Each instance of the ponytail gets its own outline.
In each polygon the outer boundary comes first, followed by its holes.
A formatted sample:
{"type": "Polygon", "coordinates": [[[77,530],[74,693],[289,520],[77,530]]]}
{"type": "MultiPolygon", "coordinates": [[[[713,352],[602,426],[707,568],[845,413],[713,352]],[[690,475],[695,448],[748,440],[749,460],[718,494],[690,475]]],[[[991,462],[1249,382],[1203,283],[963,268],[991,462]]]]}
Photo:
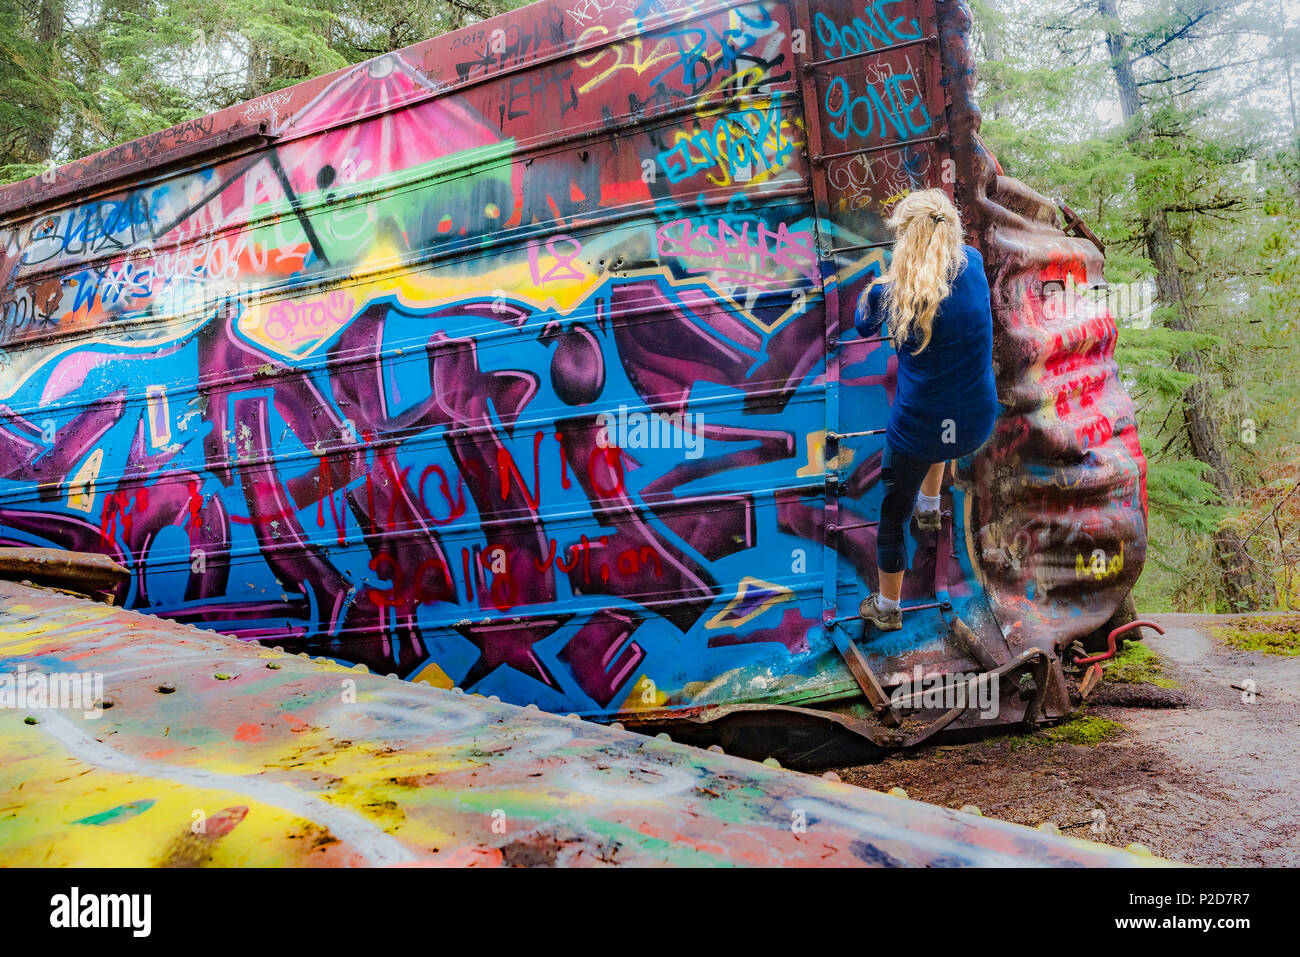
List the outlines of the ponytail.
{"type": "Polygon", "coordinates": [[[920,342],[913,354],[920,354],[930,343],[939,306],[948,295],[964,261],[961,250],[963,235],[960,219],[956,209],[942,190],[933,189],[911,192],[898,203],[887,223],[897,237],[888,269],[876,282],[887,283],[884,305],[895,347],[900,349],[907,340],[916,339],[920,342]]]}

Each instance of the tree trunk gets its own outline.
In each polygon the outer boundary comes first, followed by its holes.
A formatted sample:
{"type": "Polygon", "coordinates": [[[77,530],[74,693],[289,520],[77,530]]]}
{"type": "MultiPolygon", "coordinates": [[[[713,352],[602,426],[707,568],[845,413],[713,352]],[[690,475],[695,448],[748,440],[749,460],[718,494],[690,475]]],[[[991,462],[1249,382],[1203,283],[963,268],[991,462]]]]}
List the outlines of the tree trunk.
{"type": "MultiPolygon", "coordinates": [[[[1300,115],[1297,110],[1297,102],[1292,73],[1293,68],[1292,57],[1293,43],[1288,35],[1290,31],[1287,20],[1285,8],[1279,0],[1278,7],[1278,14],[1282,35],[1280,39],[1286,73],[1286,81],[1292,124],[1292,141],[1297,154],[1297,160],[1300,164],[1300,115]]],[[[1297,190],[1300,191],[1300,170],[1297,174],[1297,190]]]]}
{"type": "MultiPolygon", "coordinates": [[[[983,55],[985,60],[993,62],[1001,61],[1003,56],[1003,34],[1001,21],[995,16],[990,16],[987,22],[980,25],[980,32],[983,43],[983,55]]],[[[996,85],[988,83],[981,104],[983,115],[995,120],[1001,117],[1007,101],[1005,85],[1000,82],[996,85]]],[[[990,2],[990,8],[997,5],[990,2]]]]}
{"type": "MultiPolygon", "coordinates": [[[[1177,357],[1178,370],[1196,376],[1197,382],[1186,390],[1182,397],[1185,428],[1192,454],[1208,467],[1208,477],[1224,503],[1231,506],[1236,501],[1237,491],[1206,382],[1203,356],[1194,350],[1177,357]]],[[[1183,333],[1195,331],[1194,313],[1185,288],[1166,209],[1157,207],[1146,213],[1143,224],[1147,254],[1155,269],[1158,300],[1176,310],[1168,326],[1183,333]]],[[[1130,125],[1129,137],[1135,142],[1147,142],[1144,111],[1128,50],[1128,38],[1118,15],[1116,0],[1098,0],[1099,11],[1105,20],[1106,42],[1117,84],[1124,118],[1130,125]]],[[[1213,537],[1215,560],[1219,570],[1221,598],[1233,610],[1251,610],[1257,607],[1256,588],[1240,536],[1230,529],[1220,529],[1213,537]]]]}
{"type": "Polygon", "coordinates": [[[250,38],[247,59],[245,81],[246,87],[245,100],[251,100],[260,97],[264,91],[265,81],[264,71],[265,63],[265,58],[260,44],[250,38]]]}
{"type": "MultiPolygon", "coordinates": [[[[47,72],[50,89],[54,88],[54,80],[58,73],[57,63],[59,58],[57,47],[63,33],[64,19],[64,0],[41,0],[37,18],[37,40],[47,60],[43,67],[47,72]]],[[[50,112],[36,110],[41,115],[29,128],[27,145],[31,160],[39,163],[52,159],[54,144],[59,118],[57,110],[50,112]]]]}

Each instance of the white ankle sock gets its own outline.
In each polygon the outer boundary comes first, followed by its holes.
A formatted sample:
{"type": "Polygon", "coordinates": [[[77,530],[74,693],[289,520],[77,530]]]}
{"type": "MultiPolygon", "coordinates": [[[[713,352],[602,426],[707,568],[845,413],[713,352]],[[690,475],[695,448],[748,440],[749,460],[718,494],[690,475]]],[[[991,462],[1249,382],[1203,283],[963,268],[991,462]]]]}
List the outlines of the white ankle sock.
{"type": "Polygon", "coordinates": [[[900,609],[900,601],[889,599],[878,593],[876,599],[877,607],[883,611],[893,611],[900,609]]]}
{"type": "Polygon", "coordinates": [[[941,496],[928,496],[922,493],[918,495],[916,510],[922,512],[934,512],[939,510],[941,502],[941,496]]]}

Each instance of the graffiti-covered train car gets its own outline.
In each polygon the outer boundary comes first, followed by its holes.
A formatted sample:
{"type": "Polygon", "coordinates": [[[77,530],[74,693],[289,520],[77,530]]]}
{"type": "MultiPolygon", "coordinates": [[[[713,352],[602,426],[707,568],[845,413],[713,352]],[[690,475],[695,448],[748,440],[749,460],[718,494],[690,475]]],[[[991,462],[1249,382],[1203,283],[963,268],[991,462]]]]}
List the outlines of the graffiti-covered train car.
{"type": "MultiPolygon", "coordinates": [[[[1003,174],[979,140],[967,6],[953,0],[699,0],[546,0],[109,150],[0,190],[0,545],[104,552],[132,571],[118,600],[152,614],[437,685],[623,722],[751,716],[791,723],[818,708],[860,729],[867,714],[896,729],[900,712],[881,696],[916,674],[995,672],[1013,690],[1001,721],[1060,714],[1070,706],[1060,674],[1062,649],[1111,621],[1141,569],[1145,550],[1145,465],[1113,356],[1117,327],[1100,299],[1102,251],[1052,204],[1003,174]],[[854,301],[886,264],[890,205],[919,187],[944,187],[961,206],[970,241],[983,250],[993,294],[1001,419],[987,447],[952,468],[939,533],[912,528],[903,632],[865,637],[855,610],[873,585],[880,461],[896,366],[890,342],[853,331],[854,301]]],[[[894,729],[876,741],[915,740],[894,729]]]]}

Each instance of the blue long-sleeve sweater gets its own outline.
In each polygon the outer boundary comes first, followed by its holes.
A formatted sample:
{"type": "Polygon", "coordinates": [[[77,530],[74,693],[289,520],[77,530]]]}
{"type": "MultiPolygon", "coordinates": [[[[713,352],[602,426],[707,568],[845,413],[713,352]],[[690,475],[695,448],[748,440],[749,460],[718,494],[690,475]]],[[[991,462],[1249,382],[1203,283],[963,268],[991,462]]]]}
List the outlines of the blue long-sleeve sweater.
{"type": "MultiPolygon", "coordinates": [[[[974,247],[964,246],[965,262],[936,315],[931,342],[920,355],[912,355],[920,341],[913,339],[898,348],[897,391],[888,426],[887,439],[893,451],[924,461],[937,462],[970,454],[984,444],[991,434],[999,411],[992,365],[992,319],[989,287],[981,254],[974,247]]],[[[883,298],[885,284],[876,284],[858,303],[855,320],[857,331],[865,337],[876,336],[886,319],[883,298]]]]}

